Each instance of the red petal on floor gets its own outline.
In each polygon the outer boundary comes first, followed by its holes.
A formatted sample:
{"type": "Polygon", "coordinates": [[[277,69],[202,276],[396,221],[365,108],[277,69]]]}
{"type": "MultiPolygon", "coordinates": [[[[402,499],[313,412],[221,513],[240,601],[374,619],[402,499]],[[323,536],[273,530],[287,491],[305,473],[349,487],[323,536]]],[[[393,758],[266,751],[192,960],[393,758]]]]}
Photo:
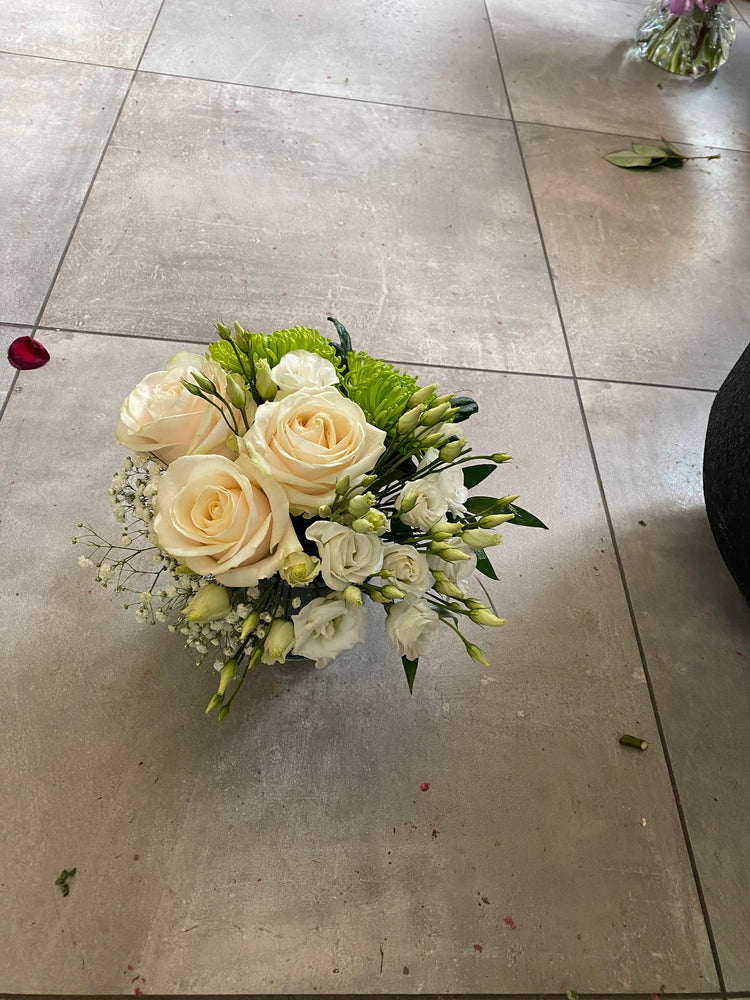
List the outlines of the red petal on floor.
{"type": "Polygon", "coordinates": [[[23,336],[13,341],[8,350],[8,360],[13,367],[20,370],[29,370],[39,368],[49,361],[50,355],[44,346],[38,341],[28,336],[23,336]]]}

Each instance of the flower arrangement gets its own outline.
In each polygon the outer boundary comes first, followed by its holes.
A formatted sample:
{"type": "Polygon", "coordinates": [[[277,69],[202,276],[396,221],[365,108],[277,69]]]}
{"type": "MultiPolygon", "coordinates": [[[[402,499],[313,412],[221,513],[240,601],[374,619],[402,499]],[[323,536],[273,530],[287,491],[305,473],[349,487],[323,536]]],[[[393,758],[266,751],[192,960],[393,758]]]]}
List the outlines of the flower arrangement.
{"type": "Polygon", "coordinates": [[[736,32],[733,18],[726,0],[653,0],[645,12],[636,32],[635,40],[638,51],[645,58],[666,71],[682,76],[697,77],[716,70],[727,60],[736,32]]]}
{"type": "Polygon", "coordinates": [[[516,496],[469,496],[469,491],[511,457],[504,453],[476,456],[456,426],[479,409],[474,400],[438,390],[361,351],[354,351],[346,329],[333,319],[338,340],[301,326],[267,335],[217,323],[219,337],[204,356],[180,352],[138,384],[122,405],[116,439],[135,453],[114,476],[109,492],[113,513],[122,526],[120,541],[111,543],[89,527],[72,540],[90,548],[78,561],[97,570],[96,580],[104,586],[137,594],[136,617],[143,622],[166,622],[203,661],[210,661],[219,674],[218,689],[207,706],[223,720],[252,665],[284,662],[289,656],[314,660],[318,668],[365,638],[369,601],[385,605],[387,633],[398,648],[411,691],[418,664],[441,623],[459,636],[471,658],[487,665],[482,649],[462,633],[463,620],[490,627],[503,625],[492,604],[466,594],[473,572],[498,579],[485,551],[502,541],[496,529],[505,522],[545,528],[541,521],[515,504],[516,496]]]}

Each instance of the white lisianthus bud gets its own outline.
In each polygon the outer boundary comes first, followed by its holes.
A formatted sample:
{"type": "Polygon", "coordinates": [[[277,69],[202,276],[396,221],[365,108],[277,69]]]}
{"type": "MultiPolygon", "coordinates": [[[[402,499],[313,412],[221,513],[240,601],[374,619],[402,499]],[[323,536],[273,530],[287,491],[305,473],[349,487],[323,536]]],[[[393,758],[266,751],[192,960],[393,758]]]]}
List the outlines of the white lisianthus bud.
{"type": "Polygon", "coordinates": [[[223,699],[222,695],[215,692],[210,700],[204,714],[209,714],[215,708],[220,705],[223,699]]]}
{"type": "Polygon", "coordinates": [[[303,586],[311,582],[320,572],[320,560],[306,553],[301,549],[284,556],[279,569],[279,576],[292,586],[303,586]]]}
{"type": "Polygon", "coordinates": [[[473,659],[485,666],[490,666],[482,650],[476,645],[472,643],[466,643],[466,650],[473,659]]]}
{"type": "Polygon", "coordinates": [[[327,504],[322,504],[318,509],[318,513],[320,517],[326,519],[330,518],[332,511],[331,507],[327,504]]]}
{"type": "Polygon", "coordinates": [[[387,584],[381,588],[381,592],[384,598],[389,601],[402,599],[406,596],[404,592],[394,585],[390,584],[387,584]]]}
{"type": "Polygon", "coordinates": [[[438,406],[434,406],[428,410],[422,415],[421,422],[423,426],[431,427],[441,422],[445,419],[448,412],[451,408],[449,403],[445,402],[438,406]]]}
{"type": "Polygon", "coordinates": [[[441,426],[440,428],[423,437],[420,443],[424,448],[432,448],[439,444],[445,440],[445,433],[441,426]]]}
{"type": "Polygon", "coordinates": [[[401,502],[399,508],[399,515],[409,513],[416,505],[419,499],[419,495],[415,492],[402,496],[401,502]]]}
{"type": "Polygon", "coordinates": [[[435,582],[434,589],[439,593],[451,597],[459,599],[464,598],[464,593],[455,583],[451,581],[445,573],[439,570],[432,571],[435,582]]]}
{"type": "Polygon", "coordinates": [[[269,364],[266,358],[262,358],[255,361],[256,384],[256,388],[261,397],[267,401],[272,401],[275,397],[278,391],[278,387],[272,378],[269,364]]]}
{"type": "Polygon", "coordinates": [[[475,623],[484,626],[501,626],[505,624],[505,620],[501,619],[485,608],[470,611],[469,618],[475,623]]]}
{"type": "Polygon", "coordinates": [[[205,584],[193,596],[187,604],[185,614],[190,622],[203,624],[226,616],[231,609],[231,596],[228,588],[215,584],[205,584]]]}
{"type": "MultiPolygon", "coordinates": [[[[512,456],[508,454],[504,453],[495,453],[491,456],[492,460],[499,464],[512,460],[512,456]]],[[[516,499],[517,497],[512,498],[516,499]]]]}
{"type": "Polygon", "coordinates": [[[424,410],[424,405],[420,403],[403,413],[398,422],[397,427],[397,432],[399,435],[406,436],[413,432],[419,424],[424,410]]]}
{"type": "Polygon", "coordinates": [[[433,539],[440,540],[437,535],[441,535],[446,538],[460,534],[463,529],[463,525],[459,522],[439,521],[430,528],[428,533],[433,539]]]}
{"type": "Polygon", "coordinates": [[[480,518],[479,523],[480,527],[484,529],[490,529],[510,520],[516,516],[513,512],[509,514],[504,514],[490,515],[480,518]]]}
{"type": "Polygon", "coordinates": [[[438,387],[437,383],[432,384],[421,388],[413,393],[408,402],[409,407],[413,407],[426,402],[438,387]]]}
{"type": "Polygon", "coordinates": [[[261,656],[261,662],[268,664],[285,661],[287,654],[291,651],[295,641],[294,627],[291,621],[286,619],[275,619],[271,624],[265,639],[261,656]]]}
{"type": "Polygon", "coordinates": [[[350,487],[350,475],[344,475],[335,483],[335,493],[339,496],[344,496],[348,491],[350,487]]]}
{"type": "MultiPolygon", "coordinates": [[[[499,498],[496,501],[496,505],[500,506],[504,506],[509,504],[518,499],[520,495],[512,495],[499,498]]],[[[498,460],[498,456],[493,454],[493,460],[498,460]]]]}
{"type": "Polygon", "coordinates": [[[371,492],[353,497],[349,502],[347,511],[355,517],[362,517],[366,515],[375,501],[375,497],[371,492]]]}
{"type": "Polygon", "coordinates": [[[238,377],[230,372],[227,376],[227,394],[232,405],[241,410],[244,410],[247,400],[246,392],[238,377]]]}
{"type": "Polygon", "coordinates": [[[237,662],[235,658],[232,658],[225,663],[220,672],[220,682],[217,694],[222,697],[227,687],[235,677],[236,673],[237,662]]]}
{"type": "Polygon", "coordinates": [[[343,592],[343,596],[348,605],[362,606],[362,597],[361,590],[354,585],[348,585],[343,592]]]}
{"type": "Polygon", "coordinates": [[[429,554],[435,555],[448,562],[466,561],[470,559],[469,555],[458,548],[450,545],[445,542],[441,542],[431,541],[428,547],[429,554]]]}
{"type": "Polygon", "coordinates": [[[260,620],[260,615],[257,610],[252,612],[244,619],[240,634],[240,639],[243,640],[258,627],[260,620]]]}
{"type": "Polygon", "coordinates": [[[467,443],[465,437],[459,437],[453,439],[447,444],[442,447],[440,451],[440,457],[443,461],[448,463],[452,462],[460,456],[467,443]]]}
{"type": "Polygon", "coordinates": [[[484,530],[479,528],[465,530],[461,534],[461,538],[464,543],[474,550],[485,548],[497,545],[502,542],[502,535],[484,530]]]}
{"type": "Polygon", "coordinates": [[[371,508],[364,517],[358,518],[353,521],[352,526],[353,530],[360,533],[382,535],[388,528],[388,521],[386,516],[380,511],[371,508]]]}

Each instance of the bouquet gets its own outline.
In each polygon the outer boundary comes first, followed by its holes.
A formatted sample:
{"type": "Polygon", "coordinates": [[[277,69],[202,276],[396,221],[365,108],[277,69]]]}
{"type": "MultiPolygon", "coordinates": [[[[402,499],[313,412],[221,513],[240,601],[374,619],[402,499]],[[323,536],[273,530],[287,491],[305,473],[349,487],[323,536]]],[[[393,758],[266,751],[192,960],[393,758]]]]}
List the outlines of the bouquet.
{"type": "Polygon", "coordinates": [[[207,707],[224,719],[251,666],[305,657],[321,667],[365,638],[370,602],[385,606],[385,630],[400,652],[410,691],[419,662],[441,624],[459,636],[471,658],[487,666],[483,650],[463,634],[464,622],[490,627],[504,625],[491,602],[466,594],[474,571],[498,580],[485,550],[500,544],[502,523],[546,527],[514,502],[518,497],[469,496],[469,492],[511,456],[503,453],[475,456],[457,426],[479,409],[472,398],[444,393],[353,347],[346,329],[335,319],[336,340],[301,326],[267,335],[217,323],[219,336],[204,357],[181,351],[136,386],[122,405],[116,439],[135,453],[114,476],[108,493],[122,536],[111,543],[88,526],[73,541],[90,549],[78,562],[96,569],[96,581],[118,592],[134,592],[137,619],[164,623],[184,637],[186,646],[217,670],[220,682],[207,707]]]}
{"type": "Polygon", "coordinates": [[[720,67],[727,59],[736,34],[734,21],[725,0],[654,0],[643,15],[635,36],[636,45],[641,55],[666,71],[683,76],[699,77],[720,67]]]}

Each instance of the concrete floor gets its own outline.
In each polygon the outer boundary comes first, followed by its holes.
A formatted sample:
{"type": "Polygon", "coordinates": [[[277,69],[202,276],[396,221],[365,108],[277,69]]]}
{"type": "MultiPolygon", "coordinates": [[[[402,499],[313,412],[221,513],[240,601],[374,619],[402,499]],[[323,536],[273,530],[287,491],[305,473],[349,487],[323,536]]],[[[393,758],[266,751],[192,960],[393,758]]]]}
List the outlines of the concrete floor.
{"type": "Polygon", "coordinates": [[[0,717],[0,992],[34,994],[430,993],[750,996],[750,624],[747,607],[715,550],[701,499],[702,444],[712,396],[748,341],[750,193],[750,3],[737,0],[737,39],[729,63],[714,77],[689,84],[632,58],[629,44],[645,0],[315,0],[6,0],[0,7],[0,341],[36,331],[52,357],[39,371],[0,370],[0,444],[3,636],[0,717]],[[166,629],[141,626],[78,565],[70,540],[79,519],[110,529],[106,489],[123,456],[113,437],[120,402],[136,382],[183,345],[207,343],[218,318],[266,331],[297,323],[325,328],[328,314],[343,320],[360,346],[481,400],[472,441],[516,456],[494,476],[499,493],[515,493],[551,526],[548,533],[507,529],[493,594],[508,626],[482,639],[491,666],[482,669],[448,640],[422,663],[412,698],[378,620],[368,641],[322,672],[297,664],[256,669],[224,724],[202,713],[215,684],[166,629]],[[602,154],[662,135],[694,154],[721,151],[721,158],[662,172],[618,171],[602,154]],[[645,754],[617,744],[622,731],[648,739],[645,754]],[[62,869],[77,867],[67,898],[53,884],[62,869]]]}

